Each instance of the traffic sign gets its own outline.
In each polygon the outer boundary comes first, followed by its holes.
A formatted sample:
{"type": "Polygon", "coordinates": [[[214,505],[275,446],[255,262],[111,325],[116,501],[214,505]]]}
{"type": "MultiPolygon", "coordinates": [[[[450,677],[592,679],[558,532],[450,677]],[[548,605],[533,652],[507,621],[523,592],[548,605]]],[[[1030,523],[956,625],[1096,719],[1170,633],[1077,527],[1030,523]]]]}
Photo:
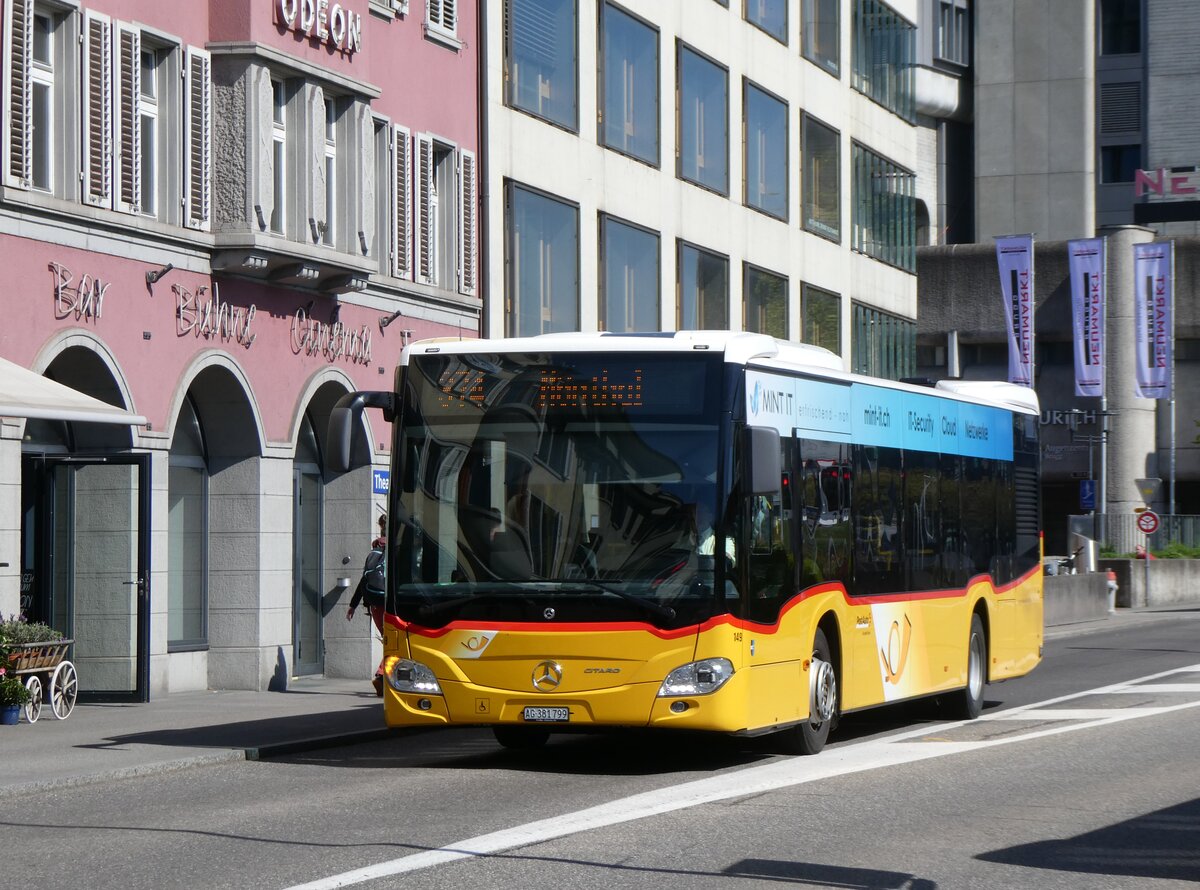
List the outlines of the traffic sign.
{"type": "Polygon", "coordinates": [[[1137,516],[1136,523],[1140,531],[1148,535],[1155,533],[1159,527],[1159,518],[1157,514],[1150,509],[1141,513],[1137,516]]]}

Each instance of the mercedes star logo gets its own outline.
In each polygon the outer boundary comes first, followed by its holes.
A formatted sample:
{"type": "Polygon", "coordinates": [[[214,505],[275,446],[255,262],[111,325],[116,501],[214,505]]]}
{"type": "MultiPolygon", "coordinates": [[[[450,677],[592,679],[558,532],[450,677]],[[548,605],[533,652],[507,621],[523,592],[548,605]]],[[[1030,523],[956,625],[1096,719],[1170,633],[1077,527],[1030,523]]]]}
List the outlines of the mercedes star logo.
{"type": "Polygon", "coordinates": [[[532,676],[532,683],[535,689],[545,692],[549,692],[558,688],[562,680],[562,666],[552,661],[545,661],[540,663],[534,668],[532,676]]]}
{"type": "Polygon", "coordinates": [[[549,607],[544,610],[543,615],[546,620],[551,620],[555,617],[556,613],[555,608],[549,607]]]}

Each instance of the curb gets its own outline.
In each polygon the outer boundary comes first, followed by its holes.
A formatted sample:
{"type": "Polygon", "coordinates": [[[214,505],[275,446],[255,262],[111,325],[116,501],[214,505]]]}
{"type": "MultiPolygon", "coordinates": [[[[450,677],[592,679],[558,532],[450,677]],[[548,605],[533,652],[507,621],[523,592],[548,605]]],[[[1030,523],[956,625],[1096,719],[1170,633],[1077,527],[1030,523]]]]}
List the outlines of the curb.
{"type": "Polygon", "coordinates": [[[395,731],[388,728],[380,728],[353,732],[292,740],[253,747],[226,749],[179,758],[113,769],[82,775],[30,781],[0,787],[0,796],[6,797],[64,790],[109,781],[117,781],[168,773],[204,766],[241,761],[261,761],[309,751],[381,740],[391,737],[395,731]]]}
{"type": "Polygon", "coordinates": [[[373,729],[293,740],[242,749],[241,753],[247,761],[267,760],[293,754],[345,745],[351,745],[382,740],[392,737],[395,730],[385,727],[373,729]]]}

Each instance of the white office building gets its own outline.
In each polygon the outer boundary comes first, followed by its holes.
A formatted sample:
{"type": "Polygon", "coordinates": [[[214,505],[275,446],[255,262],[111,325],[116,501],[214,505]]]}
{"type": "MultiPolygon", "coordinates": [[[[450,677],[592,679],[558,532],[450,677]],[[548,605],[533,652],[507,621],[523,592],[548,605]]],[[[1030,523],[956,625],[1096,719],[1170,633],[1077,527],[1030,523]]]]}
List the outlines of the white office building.
{"type": "Polygon", "coordinates": [[[485,297],[483,334],[500,337],[575,330],[645,331],[708,328],[754,331],[828,347],[842,356],[847,368],[896,378],[912,373],[915,349],[918,144],[915,123],[913,62],[916,50],[916,0],[733,0],[506,0],[482,8],[482,221],[490,249],[481,272],[485,297]]]}

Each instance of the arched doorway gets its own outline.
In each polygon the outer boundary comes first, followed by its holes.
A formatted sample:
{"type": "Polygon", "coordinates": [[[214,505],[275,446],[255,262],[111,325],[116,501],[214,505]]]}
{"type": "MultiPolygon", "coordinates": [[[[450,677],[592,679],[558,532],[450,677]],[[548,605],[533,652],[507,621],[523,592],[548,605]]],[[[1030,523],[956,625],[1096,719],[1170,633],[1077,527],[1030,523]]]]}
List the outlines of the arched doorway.
{"type": "MultiPolygon", "coordinates": [[[[27,421],[22,444],[21,607],[28,620],[48,622],[74,641],[69,656],[78,668],[81,696],[97,699],[146,701],[149,690],[149,543],[150,517],[149,454],[133,454],[130,428],[124,425],[32,419],[27,421]]],[[[125,407],[125,401],[111,369],[97,352],[85,346],[71,346],[54,359],[44,376],[110,404],[125,407]]]]}

